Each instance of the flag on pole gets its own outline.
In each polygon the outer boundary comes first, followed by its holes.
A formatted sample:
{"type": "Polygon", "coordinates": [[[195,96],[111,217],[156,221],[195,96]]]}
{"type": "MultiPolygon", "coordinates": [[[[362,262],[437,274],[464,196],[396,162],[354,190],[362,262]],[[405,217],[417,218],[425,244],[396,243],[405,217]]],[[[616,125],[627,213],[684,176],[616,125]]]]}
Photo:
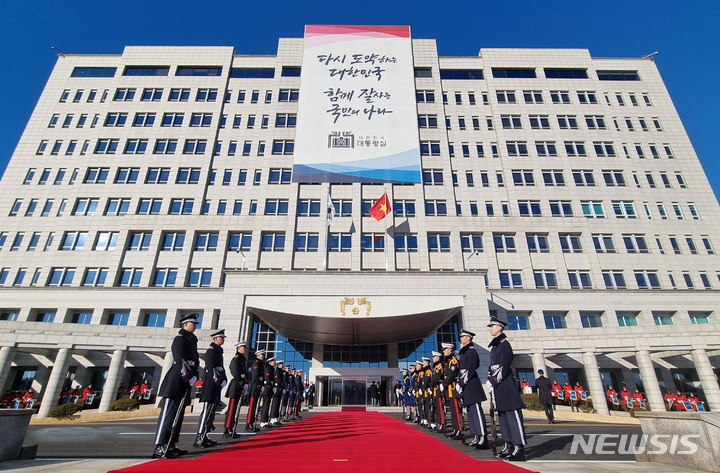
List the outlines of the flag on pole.
{"type": "Polygon", "coordinates": [[[378,221],[382,220],[388,213],[392,210],[386,193],[384,193],[382,197],[370,208],[369,213],[378,221]]]}
{"type": "Polygon", "coordinates": [[[332,201],[329,192],[327,201],[328,203],[327,209],[326,224],[328,227],[331,223],[335,215],[335,208],[332,201]]]}

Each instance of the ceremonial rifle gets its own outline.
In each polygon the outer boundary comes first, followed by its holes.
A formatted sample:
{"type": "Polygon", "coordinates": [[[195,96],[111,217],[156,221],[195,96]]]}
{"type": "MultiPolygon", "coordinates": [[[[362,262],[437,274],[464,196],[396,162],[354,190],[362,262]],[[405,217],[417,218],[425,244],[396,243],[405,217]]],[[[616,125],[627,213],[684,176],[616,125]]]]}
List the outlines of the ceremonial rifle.
{"type": "Polygon", "coordinates": [[[492,451],[493,455],[497,454],[496,442],[497,440],[497,429],[495,416],[496,410],[494,403],[492,390],[490,393],[490,407],[491,425],[492,447],[492,451]]]}

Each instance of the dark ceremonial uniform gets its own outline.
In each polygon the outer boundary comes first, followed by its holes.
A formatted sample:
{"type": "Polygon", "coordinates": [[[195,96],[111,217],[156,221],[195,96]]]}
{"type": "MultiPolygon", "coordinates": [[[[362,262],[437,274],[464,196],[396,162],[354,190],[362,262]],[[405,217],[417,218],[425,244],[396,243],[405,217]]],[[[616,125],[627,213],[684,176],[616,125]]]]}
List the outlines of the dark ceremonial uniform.
{"type": "Polygon", "coordinates": [[[198,373],[199,358],[197,350],[198,337],[182,328],[173,341],[171,349],[173,357],[173,364],[167,373],[157,394],[165,399],[158,419],[155,442],[156,446],[166,445],[169,441],[171,449],[177,443],[184,418],[184,406],[187,400],[190,387],[189,382],[183,379],[182,372],[183,363],[189,367],[192,375],[197,379],[198,373]],[[178,412],[180,412],[175,430],[171,432],[175,418],[178,412]]]}
{"type": "Polygon", "coordinates": [[[263,387],[261,395],[262,399],[262,404],[260,416],[261,425],[268,423],[269,419],[270,404],[273,393],[274,385],[275,369],[269,362],[265,364],[263,375],[263,387]]]}
{"type": "Polygon", "coordinates": [[[480,404],[487,399],[481,383],[477,373],[479,366],[479,357],[472,341],[460,349],[459,372],[458,382],[462,389],[462,398],[463,404],[467,410],[469,429],[473,435],[485,438],[487,434],[485,416],[480,404]]]}
{"type": "Polygon", "coordinates": [[[280,412],[281,414],[281,420],[289,420],[288,404],[293,387],[294,383],[292,380],[289,370],[285,370],[283,373],[283,385],[284,387],[282,395],[280,412]]]}
{"type": "Polygon", "coordinates": [[[279,423],[280,411],[280,406],[284,390],[284,370],[280,367],[276,367],[274,373],[274,386],[271,404],[270,417],[273,422],[279,423]]]}
{"type": "Polygon", "coordinates": [[[535,384],[538,390],[539,400],[540,404],[544,406],[545,412],[548,422],[554,422],[553,401],[553,395],[552,397],[553,390],[551,381],[542,374],[535,379],[535,384]]]}
{"type": "Polygon", "coordinates": [[[460,397],[456,389],[456,382],[459,371],[459,363],[454,354],[452,354],[446,358],[445,376],[443,383],[445,390],[445,398],[450,407],[450,415],[452,428],[454,432],[458,431],[460,427],[462,416],[461,412],[460,397]]]}
{"type": "Polygon", "coordinates": [[[229,384],[225,397],[229,398],[229,406],[226,415],[225,428],[232,432],[236,424],[236,418],[244,388],[247,381],[247,372],[246,359],[244,355],[240,353],[236,353],[230,363],[230,372],[233,378],[229,384]]]}
{"type": "Polygon", "coordinates": [[[263,360],[256,359],[253,363],[251,370],[250,399],[248,409],[248,414],[246,424],[246,430],[254,429],[256,420],[258,405],[262,388],[264,383],[264,375],[265,365],[263,360]]]}
{"type": "Polygon", "coordinates": [[[431,385],[433,373],[432,367],[428,365],[428,366],[423,368],[423,391],[425,416],[426,424],[428,425],[433,422],[432,403],[432,390],[431,385]]]}
{"type": "Polygon", "coordinates": [[[444,380],[444,368],[443,363],[441,360],[434,363],[432,374],[431,382],[433,409],[434,410],[433,414],[434,418],[432,419],[437,425],[436,429],[441,432],[444,428],[445,420],[443,401],[443,396],[440,385],[444,380]]]}
{"type": "Polygon", "coordinates": [[[403,379],[403,398],[404,404],[407,408],[407,420],[409,420],[412,415],[412,407],[415,406],[415,399],[413,391],[413,379],[410,374],[406,374],[403,379]]]}
{"type": "Polygon", "coordinates": [[[302,395],[304,389],[303,386],[302,376],[300,374],[296,373],[294,381],[295,385],[296,396],[294,408],[294,417],[301,418],[300,411],[301,413],[301,405],[303,400],[302,395]]]}
{"type": "Polygon", "coordinates": [[[488,373],[488,380],[494,388],[496,409],[498,413],[503,440],[515,446],[517,451],[512,455],[525,457],[521,449],[526,443],[522,414],[521,410],[525,407],[514,379],[511,367],[514,356],[512,348],[504,333],[500,333],[489,343],[490,353],[490,365],[488,373]]]}
{"type": "Polygon", "coordinates": [[[295,375],[291,372],[289,375],[289,379],[288,384],[290,388],[287,411],[287,417],[290,419],[294,419],[295,415],[295,406],[298,393],[297,394],[297,389],[295,385],[295,375]]]}
{"type": "Polygon", "coordinates": [[[213,342],[206,352],[204,357],[205,365],[205,371],[203,379],[203,386],[200,396],[200,401],[204,403],[198,426],[198,435],[195,442],[195,446],[210,446],[207,435],[211,429],[214,429],[213,424],[216,408],[220,401],[222,389],[227,381],[227,377],[224,368],[222,347],[213,342]]]}
{"type": "Polygon", "coordinates": [[[416,370],[416,377],[415,388],[416,398],[417,422],[423,424],[425,418],[423,390],[424,378],[424,371],[421,366],[420,370],[416,370]]]}

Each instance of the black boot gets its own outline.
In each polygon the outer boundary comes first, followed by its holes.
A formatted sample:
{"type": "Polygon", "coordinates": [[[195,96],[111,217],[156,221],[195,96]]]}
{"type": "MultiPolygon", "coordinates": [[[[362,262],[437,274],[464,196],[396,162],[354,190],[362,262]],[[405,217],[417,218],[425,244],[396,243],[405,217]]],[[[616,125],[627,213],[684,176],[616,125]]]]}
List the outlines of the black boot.
{"type": "Polygon", "coordinates": [[[169,458],[172,457],[168,455],[167,450],[167,446],[163,444],[164,445],[156,445],[152,456],[154,458],[169,458]]]}
{"type": "Polygon", "coordinates": [[[222,436],[224,438],[228,438],[232,437],[232,432],[228,429],[226,428],[223,433],[222,436]]]}
{"type": "Polygon", "coordinates": [[[527,461],[524,451],[524,447],[522,446],[514,446],[514,448],[512,452],[512,454],[507,457],[507,460],[512,461],[527,461]]]}
{"type": "Polygon", "coordinates": [[[187,450],[180,449],[176,447],[176,445],[171,443],[168,448],[168,454],[173,454],[171,455],[178,456],[185,455],[189,453],[187,450]]]}
{"type": "Polygon", "coordinates": [[[513,449],[513,445],[510,443],[506,442],[505,446],[502,451],[501,451],[494,455],[498,458],[503,459],[504,459],[508,457],[512,454],[513,449]]]}
{"type": "Polygon", "coordinates": [[[201,448],[203,446],[204,436],[205,438],[204,434],[200,433],[202,434],[197,434],[195,441],[193,445],[193,446],[197,448],[201,448]]]}
{"type": "Polygon", "coordinates": [[[490,447],[489,442],[486,436],[482,435],[478,436],[480,441],[479,442],[474,444],[473,447],[477,450],[482,450],[489,449],[490,447]]]}

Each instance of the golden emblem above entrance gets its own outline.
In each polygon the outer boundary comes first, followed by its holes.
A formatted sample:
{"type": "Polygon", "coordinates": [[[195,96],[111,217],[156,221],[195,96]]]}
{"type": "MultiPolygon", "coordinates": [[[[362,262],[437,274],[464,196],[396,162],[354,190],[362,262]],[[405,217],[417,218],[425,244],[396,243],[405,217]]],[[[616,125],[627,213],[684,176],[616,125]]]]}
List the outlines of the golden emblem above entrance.
{"type": "Polygon", "coordinates": [[[345,297],[340,303],[340,309],[342,316],[346,316],[346,306],[354,306],[351,310],[352,315],[358,315],[360,312],[360,308],[358,306],[365,305],[366,316],[369,316],[371,311],[371,302],[367,300],[367,297],[358,297],[356,302],[355,298],[349,298],[345,297]]]}

